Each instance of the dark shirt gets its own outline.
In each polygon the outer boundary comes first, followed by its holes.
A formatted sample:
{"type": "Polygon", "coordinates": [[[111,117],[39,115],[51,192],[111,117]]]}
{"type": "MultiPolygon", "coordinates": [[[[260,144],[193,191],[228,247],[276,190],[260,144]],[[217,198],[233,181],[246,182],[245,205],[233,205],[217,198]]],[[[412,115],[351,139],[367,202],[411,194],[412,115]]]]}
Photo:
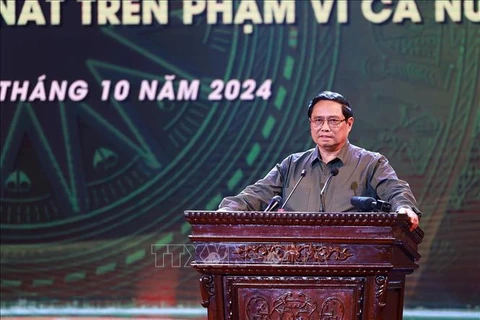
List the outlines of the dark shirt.
{"type": "Polygon", "coordinates": [[[392,204],[392,212],[402,207],[409,207],[420,216],[420,212],[417,207],[416,200],[407,182],[400,180],[386,158],[382,155],[353,145],[347,142],[335,159],[326,164],[322,161],[317,146],[304,152],[292,154],[274,167],[265,177],[254,184],[248,186],[238,195],[224,198],[219,206],[219,210],[246,211],[260,211],[264,210],[272,197],[279,194],[285,201],[301,176],[302,170],[306,169],[306,174],[285,206],[285,211],[315,212],[320,211],[321,205],[320,192],[333,168],[338,168],[338,174],[332,178],[324,194],[325,212],[334,212],[357,211],[349,201],[354,196],[365,196],[386,201],[392,204]]]}

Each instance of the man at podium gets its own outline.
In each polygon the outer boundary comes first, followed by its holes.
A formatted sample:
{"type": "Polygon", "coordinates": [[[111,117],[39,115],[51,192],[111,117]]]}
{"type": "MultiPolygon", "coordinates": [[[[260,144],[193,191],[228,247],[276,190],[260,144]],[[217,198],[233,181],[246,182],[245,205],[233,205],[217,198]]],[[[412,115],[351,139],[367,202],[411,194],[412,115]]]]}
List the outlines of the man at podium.
{"type": "Polygon", "coordinates": [[[219,211],[271,211],[279,208],[285,211],[316,212],[377,211],[393,211],[407,214],[411,223],[410,231],[418,226],[421,213],[408,183],[398,178],[385,156],[378,153],[366,150],[350,143],[348,137],[354,122],[353,112],[350,103],[339,93],[324,90],[311,100],[307,108],[311,135],[316,147],[302,152],[291,154],[278,164],[262,179],[247,187],[237,195],[224,198],[219,205],[219,211]]]}

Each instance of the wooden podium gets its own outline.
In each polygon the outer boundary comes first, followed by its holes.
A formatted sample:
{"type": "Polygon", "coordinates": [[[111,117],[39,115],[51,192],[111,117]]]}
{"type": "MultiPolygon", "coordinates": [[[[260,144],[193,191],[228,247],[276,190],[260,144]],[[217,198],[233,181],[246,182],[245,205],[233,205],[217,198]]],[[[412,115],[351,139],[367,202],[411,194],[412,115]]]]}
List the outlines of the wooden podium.
{"type": "Polygon", "coordinates": [[[185,211],[185,217],[192,227],[190,239],[195,249],[193,266],[200,274],[200,289],[202,296],[202,305],[208,309],[208,319],[270,320],[299,319],[327,320],[372,319],[394,320],[402,319],[405,277],[416,269],[419,258],[417,247],[423,238],[423,231],[418,228],[413,232],[408,231],[408,218],[406,214],[369,212],[365,213],[239,212],[185,211]]]}

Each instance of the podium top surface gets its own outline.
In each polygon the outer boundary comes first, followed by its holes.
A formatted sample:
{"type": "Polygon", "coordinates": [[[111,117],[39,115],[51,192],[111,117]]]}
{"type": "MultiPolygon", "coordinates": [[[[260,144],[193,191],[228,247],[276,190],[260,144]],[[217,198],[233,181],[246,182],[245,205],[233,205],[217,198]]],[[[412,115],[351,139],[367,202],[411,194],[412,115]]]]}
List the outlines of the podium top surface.
{"type": "MultiPolygon", "coordinates": [[[[346,226],[369,227],[375,227],[396,226],[407,229],[409,228],[409,219],[407,214],[391,212],[392,213],[380,212],[273,212],[251,211],[216,211],[194,210],[186,210],[184,213],[186,220],[191,224],[201,225],[205,224],[212,225],[259,225],[282,226],[346,226]]],[[[424,232],[418,227],[413,233],[420,238],[423,238],[424,232]]]]}
{"type": "Polygon", "coordinates": [[[206,243],[220,243],[224,244],[243,243],[259,243],[271,245],[281,243],[321,244],[344,245],[350,246],[357,245],[388,247],[397,246],[413,260],[418,260],[420,256],[417,249],[425,234],[419,227],[412,232],[408,229],[410,225],[408,215],[401,213],[371,212],[272,212],[246,211],[212,211],[188,210],[183,213],[187,221],[192,227],[189,237],[195,244],[206,243]]]}
{"type": "Polygon", "coordinates": [[[187,210],[184,212],[186,220],[193,223],[224,224],[248,224],[257,223],[275,225],[291,225],[292,222],[298,225],[308,225],[312,224],[317,225],[383,225],[391,225],[403,222],[408,223],[408,217],[405,213],[367,212],[274,212],[252,211],[216,211],[194,210],[187,210]]]}

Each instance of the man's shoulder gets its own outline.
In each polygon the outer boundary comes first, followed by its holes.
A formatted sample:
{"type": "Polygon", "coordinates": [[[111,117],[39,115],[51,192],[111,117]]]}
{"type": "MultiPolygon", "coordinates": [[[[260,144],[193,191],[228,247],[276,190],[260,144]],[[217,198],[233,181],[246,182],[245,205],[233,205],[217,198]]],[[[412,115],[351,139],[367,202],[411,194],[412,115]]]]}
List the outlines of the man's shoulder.
{"type": "Polygon", "coordinates": [[[365,148],[354,145],[350,143],[348,147],[348,151],[352,156],[357,158],[364,157],[378,159],[384,157],[383,155],[378,152],[373,151],[365,149],[365,148]]]}
{"type": "Polygon", "coordinates": [[[288,156],[291,160],[295,162],[304,159],[309,158],[313,156],[315,152],[315,147],[301,152],[294,153],[288,156]]]}
{"type": "Polygon", "coordinates": [[[293,165],[303,165],[309,162],[312,162],[316,156],[316,148],[312,148],[301,152],[292,153],[285,158],[283,159],[282,164],[284,166],[288,166],[289,167],[293,165]]]}

